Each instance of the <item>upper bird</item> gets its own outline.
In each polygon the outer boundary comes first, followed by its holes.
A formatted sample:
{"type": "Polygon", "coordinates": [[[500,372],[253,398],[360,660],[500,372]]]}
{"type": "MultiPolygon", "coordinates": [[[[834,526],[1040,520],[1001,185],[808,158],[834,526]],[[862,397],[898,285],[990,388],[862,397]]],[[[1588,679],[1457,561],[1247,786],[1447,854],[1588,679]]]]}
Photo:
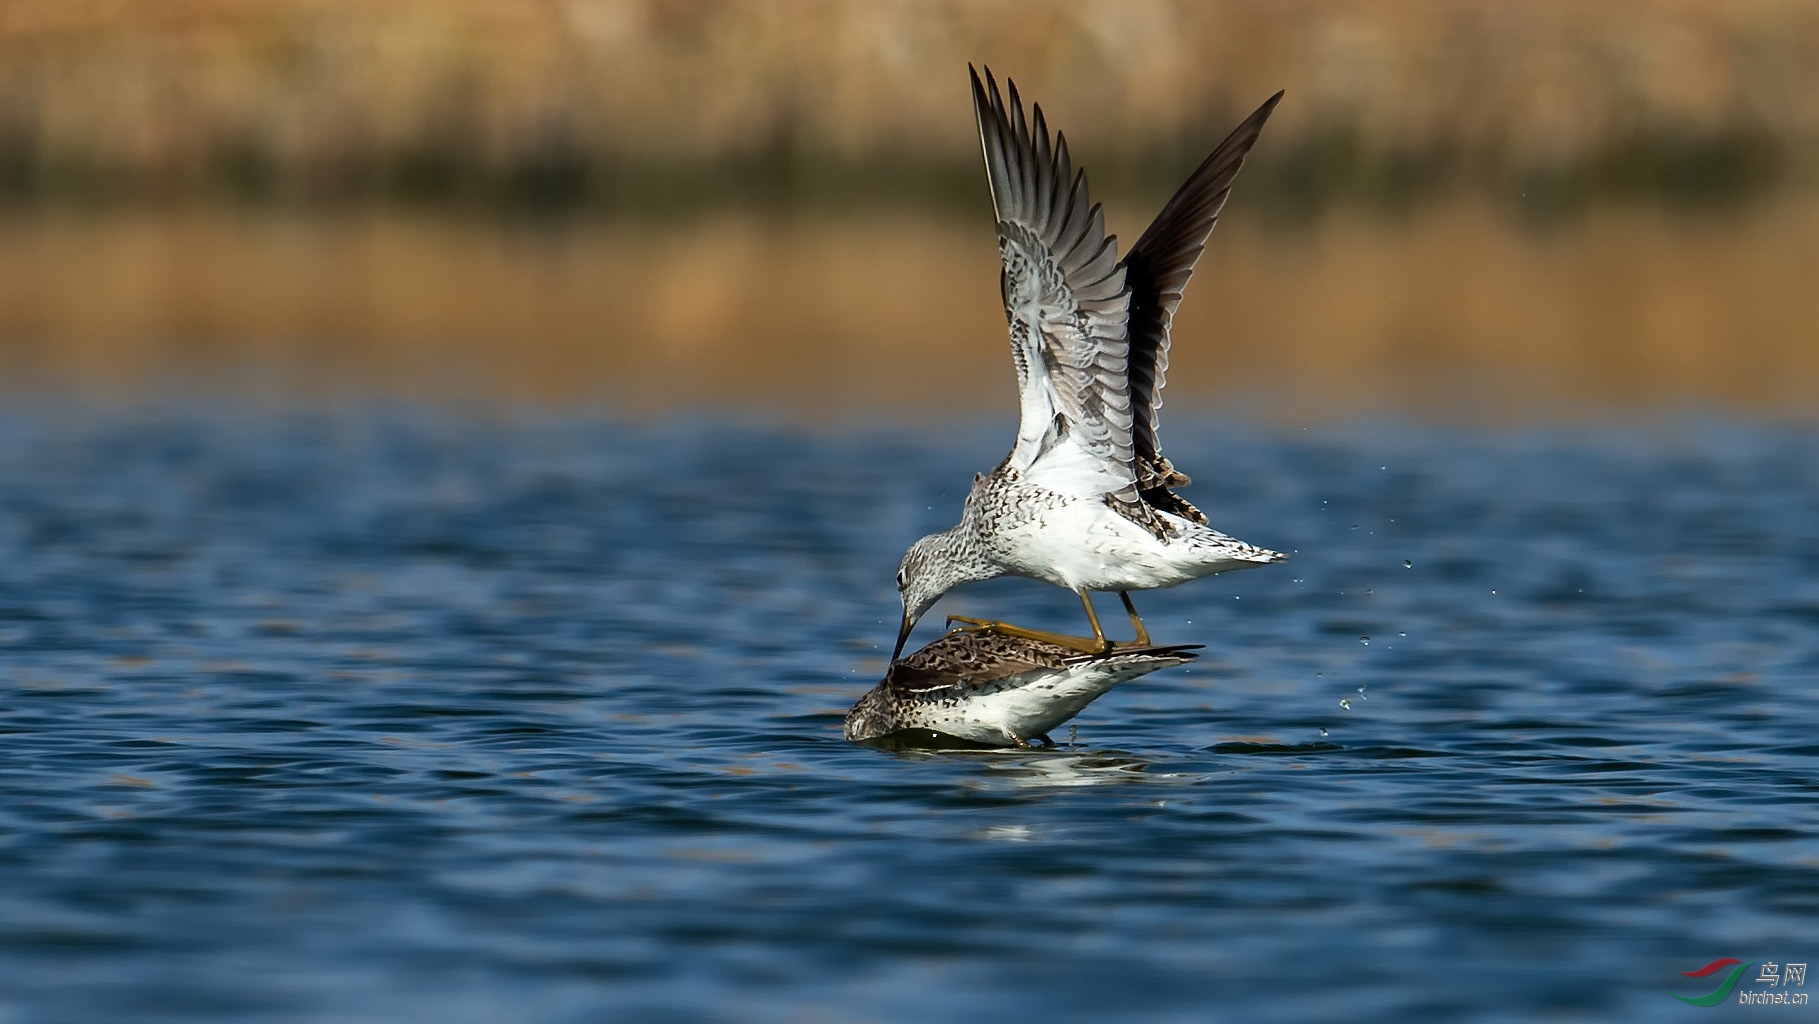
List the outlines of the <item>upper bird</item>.
{"type": "Polygon", "coordinates": [[[1099,205],[1091,202],[1084,172],[1074,172],[1062,134],[1051,140],[1039,104],[1028,121],[1013,82],[1007,105],[988,69],[983,83],[969,64],[977,119],[996,217],[1003,298],[1020,395],[1020,423],[1014,448],[992,473],[976,477],[957,526],[919,539],[901,561],[897,581],[904,608],[894,664],[919,618],[945,593],[959,584],[1009,575],[1031,577],[1073,590],[1081,597],[1094,636],[1068,636],[963,618],[971,627],[1096,653],[1111,649],[1088,596],[1091,590],[1118,591],[1142,646],[1150,641],[1126,591],[1172,586],[1208,575],[1287,559],[1287,555],[1253,546],[1209,528],[1205,515],[1170,489],[1190,482],[1161,454],[1157,427],[1173,314],[1241,166],[1282,94],[1278,92],[1239,125],[1197,168],[1120,262],[1099,205]]]}

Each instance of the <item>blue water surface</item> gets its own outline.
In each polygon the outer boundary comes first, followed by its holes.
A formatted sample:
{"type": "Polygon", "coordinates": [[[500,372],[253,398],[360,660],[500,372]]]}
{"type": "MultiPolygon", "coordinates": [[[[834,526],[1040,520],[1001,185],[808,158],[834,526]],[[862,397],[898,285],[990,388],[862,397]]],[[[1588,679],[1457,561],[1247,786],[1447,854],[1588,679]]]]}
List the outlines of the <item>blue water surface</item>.
{"type": "MultiPolygon", "coordinates": [[[[970,477],[1001,457],[1009,427],[787,427],[680,418],[634,426],[605,415],[436,411],[263,412],[203,404],[16,411],[0,419],[0,1021],[914,1021],[948,1019],[1331,1021],[1812,1019],[1809,1009],[1682,1006],[1717,980],[1680,977],[1718,957],[1801,963],[1819,956],[1819,430],[1696,420],[1627,427],[1478,430],[1359,423],[1302,430],[1171,418],[1170,454],[1200,481],[1186,493],[1237,537],[1296,553],[1291,563],[1135,596],[1158,640],[1208,644],[1203,661],[1131,682],[1090,707],[1048,752],[893,753],[842,742],[841,713],[882,671],[897,612],[891,577],[907,543],[952,521],[970,477]]],[[[1084,625],[1072,595],[1031,581],[968,587],[933,613],[971,613],[1076,632],[1084,625]]]]}

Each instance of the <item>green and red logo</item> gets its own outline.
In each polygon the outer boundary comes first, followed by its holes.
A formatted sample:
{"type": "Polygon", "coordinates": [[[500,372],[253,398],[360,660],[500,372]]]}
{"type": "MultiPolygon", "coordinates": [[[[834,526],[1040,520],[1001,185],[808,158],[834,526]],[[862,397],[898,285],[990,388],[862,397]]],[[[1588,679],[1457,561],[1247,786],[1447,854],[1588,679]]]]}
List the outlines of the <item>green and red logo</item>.
{"type": "Polygon", "coordinates": [[[1688,996],[1668,991],[1669,995],[1688,1005],[1710,1007],[1726,1001],[1736,990],[1736,1002],[1742,1005],[1779,1005],[1808,1006],[1811,1000],[1807,992],[1790,990],[1805,987],[1808,963],[1782,963],[1772,960],[1748,963],[1728,957],[1713,961],[1694,971],[1680,972],[1686,978],[1710,978],[1722,974],[1713,990],[1701,996],[1688,996]],[[1737,992],[1738,985],[1749,969],[1760,965],[1760,972],[1748,983],[1753,987],[1737,992]]]}
{"type": "Polygon", "coordinates": [[[1680,973],[1686,978],[1705,978],[1729,968],[1728,972],[1714,990],[1702,996],[1690,997],[1668,992],[1672,996],[1686,1004],[1704,1007],[1714,1006],[1728,998],[1742,976],[1752,964],[1728,957],[1716,960],[1694,971],[1680,973]]]}

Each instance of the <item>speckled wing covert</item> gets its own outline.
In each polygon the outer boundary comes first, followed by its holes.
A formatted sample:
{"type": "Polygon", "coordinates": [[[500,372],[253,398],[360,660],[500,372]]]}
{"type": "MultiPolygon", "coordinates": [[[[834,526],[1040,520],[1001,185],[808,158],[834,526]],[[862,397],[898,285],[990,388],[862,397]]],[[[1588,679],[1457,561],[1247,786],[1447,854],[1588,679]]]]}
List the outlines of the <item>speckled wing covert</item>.
{"type": "Polygon", "coordinates": [[[1125,281],[1131,292],[1129,312],[1129,379],[1136,480],[1147,504],[1204,524],[1206,517],[1166,488],[1190,482],[1161,453],[1156,421],[1167,371],[1171,321],[1242,164],[1283,93],[1279,91],[1229,134],[1170,199],[1124,258],[1125,281]]]}
{"type": "Polygon", "coordinates": [[[988,68],[984,84],[969,64],[981,141],[990,183],[1003,268],[1001,285],[1020,390],[1020,424],[1010,466],[1022,472],[1063,439],[1077,444],[1091,456],[1111,492],[1125,487],[1135,503],[1127,324],[1130,296],[1116,252],[1115,238],[1105,235],[1102,209],[1091,202],[1085,175],[1073,171],[1064,137],[1058,133],[1052,146],[1040,105],[1033,107],[1033,123],[1027,121],[1014,82],[1006,104],[988,68]]]}
{"type": "Polygon", "coordinates": [[[1035,669],[1060,669],[1074,661],[1084,661],[1092,656],[1038,641],[992,633],[951,632],[890,666],[889,680],[912,693],[930,687],[944,687],[959,682],[982,684],[1035,669]]]}

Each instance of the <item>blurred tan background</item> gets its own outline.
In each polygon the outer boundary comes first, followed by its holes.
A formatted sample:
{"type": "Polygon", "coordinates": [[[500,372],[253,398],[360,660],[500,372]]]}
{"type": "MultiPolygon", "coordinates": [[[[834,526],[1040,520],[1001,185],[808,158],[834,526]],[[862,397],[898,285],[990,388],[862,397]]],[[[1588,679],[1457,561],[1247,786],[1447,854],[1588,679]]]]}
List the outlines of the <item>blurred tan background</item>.
{"type": "Polygon", "coordinates": [[[1291,416],[1390,409],[1437,415],[1544,415],[1704,405],[1783,417],[1819,409],[1819,94],[1819,5],[1806,0],[1358,0],[1354,2],[698,0],[9,0],[0,6],[0,371],[12,389],[131,391],[176,385],[303,395],[390,394],[792,409],[1011,409],[989,211],[966,85],[965,62],[987,63],[1047,109],[1126,240],[1229,127],[1278,87],[1287,90],[1192,285],[1178,329],[1172,398],[1291,416]]]}

